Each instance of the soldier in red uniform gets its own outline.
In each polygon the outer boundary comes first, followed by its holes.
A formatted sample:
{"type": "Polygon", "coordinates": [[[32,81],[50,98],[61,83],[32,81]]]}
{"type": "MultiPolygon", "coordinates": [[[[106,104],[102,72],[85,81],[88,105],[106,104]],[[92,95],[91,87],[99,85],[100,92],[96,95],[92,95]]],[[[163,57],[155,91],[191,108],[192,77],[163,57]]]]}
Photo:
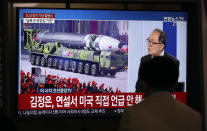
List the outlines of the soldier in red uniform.
{"type": "Polygon", "coordinates": [[[25,84],[23,83],[25,82],[21,82],[21,92],[20,90],[21,94],[27,94],[27,88],[25,84]]]}
{"type": "Polygon", "coordinates": [[[39,88],[44,88],[44,86],[45,85],[41,84],[40,83],[39,88]]]}
{"type": "Polygon", "coordinates": [[[99,88],[99,93],[102,93],[104,89],[103,90],[104,84],[104,83],[100,85],[99,88]]]}

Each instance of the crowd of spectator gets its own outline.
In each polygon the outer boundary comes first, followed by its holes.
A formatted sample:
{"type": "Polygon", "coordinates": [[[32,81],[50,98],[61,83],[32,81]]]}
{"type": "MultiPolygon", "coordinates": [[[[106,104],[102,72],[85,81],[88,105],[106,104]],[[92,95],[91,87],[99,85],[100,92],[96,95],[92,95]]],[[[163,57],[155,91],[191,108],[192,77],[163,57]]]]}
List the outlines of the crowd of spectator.
{"type": "Polygon", "coordinates": [[[74,78],[68,77],[70,78],[64,78],[54,75],[50,75],[50,74],[45,76],[45,83],[35,83],[34,80],[35,75],[28,72],[26,74],[25,72],[21,70],[21,90],[21,94],[33,94],[38,92],[37,90],[41,88],[69,88],[73,90],[73,93],[85,93],[83,94],[90,93],[121,93],[121,92],[117,87],[115,91],[109,86],[110,87],[105,87],[104,83],[98,85],[97,82],[93,81],[84,82],[80,82],[78,78],[74,78]]]}

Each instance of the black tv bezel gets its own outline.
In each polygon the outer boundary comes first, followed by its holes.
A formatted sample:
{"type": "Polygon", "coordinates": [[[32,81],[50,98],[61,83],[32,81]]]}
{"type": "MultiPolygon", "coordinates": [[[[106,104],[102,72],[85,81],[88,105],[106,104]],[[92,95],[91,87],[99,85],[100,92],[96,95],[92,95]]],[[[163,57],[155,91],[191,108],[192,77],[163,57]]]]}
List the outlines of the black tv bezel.
{"type": "MultiPolygon", "coordinates": [[[[189,53],[193,53],[192,52],[189,46],[194,44],[193,43],[190,39],[189,41],[190,37],[194,35],[193,34],[190,28],[192,25],[191,21],[193,21],[193,18],[191,18],[191,13],[195,13],[190,10],[192,9],[186,9],[184,10],[172,10],[172,12],[188,12],[188,22],[187,41],[187,69],[187,83],[186,83],[188,88],[187,89],[187,105],[191,106],[191,107],[200,112],[202,111],[201,106],[202,98],[201,91],[203,87],[203,77],[201,71],[202,73],[202,66],[196,65],[196,63],[193,63],[191,62],[193,56],[189,53]],[[190,83],[189,82],[193,79],[191,75],[191,73],[189,77],[189,71],[195,66],[199,66],[199,68],[201,72],[197,73],[200,78],[201,81],[199,83],[197,78],[196,80],[201,86],[200,90],[198,91],[194,90],[196,89],[192,87],[189,87],[190,83]],[[199,99],[197,98],[200,98],[200,104],[195,104],[196,102],[194,101],[199,99]],[[193,64],[193,67],[189,66],[189,65],[193,64]],[[191,55],[192,57],[190,57],[191,55]]],[[[18,41],[19,29],[19,16],[18,10],[20,9],[57,9],[56,8],[17,8],[16,19],[17,19],[16,22],[17,23],[16,27],[16,31],[18,31],[18,33],[16,33],[16,46],[20,46],[18,45],[19,39],[18,41]]],[[[15,92],[14,97],[15,95],[15,102],[12,99],[12,103],[16,103],[14,104],[15,106],[15,112],[13,109],[15,116],[15,118],[19,119],[17,112],[18,110],[18,94],[17,90],[13,91],[15,92]]],[[[197,46],[198,50],[195,51],[195,54],[198,54],[200,59],[199,60],[202,64],[202,55],[201,50],[202,52],[202,45],[200,41],[199,44],[197,46]]],[[[73,9],[59,8],[58,7],[57,10],[61,9],[60,10],[64,9],[65,10],[116,10],[116,11],[118,10],[116,9],[77,9],[71,8],[73,9]]],[[[145,10],[136,10],[120,9],[119,11],[147,11],[145,10]]],[[[148,10],[149,11],[161,11],[165,12],[166,11],[171,11],[169,10],[154,10],[148,10]]],[[[16,79],[17,78],[15,83],[18,85],[18,73],[17,72],[16,79]]],[[[15,70],[18,72],[18,64],[20,62],[16,61],[17,65],[15,70]]],[[[17,51],[16,49],[15,51],[17,55],[19,50],[17,47],[17,51]]],[[[43,118],[41,116],[41,119],[47,119],[49,118],[43,118]]],[[[193,84],[194,86],[196,82],[193,82],[193,84]]],[[[108,116],[113,118],[115,117],[113,116],[108,116]]],[[[198,36],[195,39],[199,39],[198,36]]],[[[31,119],[36,119],[34,118],[28,118],[31,119]]],[[[19,60],[19,58],[15,59],[17,60],[19,60]]],[[[13,44],[15,43],[11,43],[9,44],[13,44]]],[[[200,22],[198,21],[197,21],[198,23],[200,22]]],[[[120,116],[117,117],[120,118],[120,116]]],[[[146,4],[148,3],[147,1],[146,4]]],[[[193,6],[192,4],[191,6],[193,6]]],[[[199,17],[198,15],[197,17],[199,17]]],[[[196,40],[192,40],[194,41],[196,40]]],[[[201,63],[200,65],[202,65],[201,63]]],[[[28,119],[27,117],[26,119],[28,119]]],[[[195,22],[195,19],[194,20],[195,22]]]]}

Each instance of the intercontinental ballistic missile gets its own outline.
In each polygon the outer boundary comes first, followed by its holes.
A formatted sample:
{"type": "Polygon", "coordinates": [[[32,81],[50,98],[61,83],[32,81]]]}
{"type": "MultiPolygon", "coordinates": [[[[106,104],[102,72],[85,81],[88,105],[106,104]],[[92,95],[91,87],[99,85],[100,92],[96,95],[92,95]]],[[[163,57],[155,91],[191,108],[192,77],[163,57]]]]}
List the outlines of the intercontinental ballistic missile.
{"type": "Polygon", "coordinates": [[[40,43],[45,44],[49,42],[56,42],[61,43],[64,47],[68,48],[81,49],[86,49],[100,51],[104,51],[102,50],[109,51],[115,51],[119,50],[119,46],[120,42],[118,40],[108,36],[103,35],[89,34],[68,33],[64,32],[38,32],[35,37],[35,40],[40,43]]]}
{"type": "Polygon", "coordinates": [[[86,45],[86,44],[84,40],[85,35],[71,33],[57,32],[38,32],[35,38],[36,41],[40,43],[45,44],[49,42],[56,42],[61,43],[64,47],[69,48],[75,48],[79,49],[78,48],[82,49],[87,46],[86,45]]]}

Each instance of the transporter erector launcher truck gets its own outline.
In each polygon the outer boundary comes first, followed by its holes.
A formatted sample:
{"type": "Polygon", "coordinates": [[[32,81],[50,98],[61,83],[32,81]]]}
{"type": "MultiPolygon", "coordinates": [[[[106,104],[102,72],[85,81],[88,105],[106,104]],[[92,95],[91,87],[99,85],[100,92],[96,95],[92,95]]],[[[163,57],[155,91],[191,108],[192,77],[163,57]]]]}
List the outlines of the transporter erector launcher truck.
{"type": "Polygon", "coordinates": [[[47,66],[51,68],[81,73],[89,75],[93,75],[95,76],[99,74],[101,75],[108,74],[112,76],[116,74],[117,72],[125,70],[128,68],[128,53],[126,52],[120,51],[119,45],[120,43],[118,40],[108,36],[103,35],[89,34],[68,33],[64,32],[52,32],[35,30],[29,29],[24,29],[24,49],[28,49],[30,57],[30,61],[32,65],[43,66],[43,67],[47,66]]]}

